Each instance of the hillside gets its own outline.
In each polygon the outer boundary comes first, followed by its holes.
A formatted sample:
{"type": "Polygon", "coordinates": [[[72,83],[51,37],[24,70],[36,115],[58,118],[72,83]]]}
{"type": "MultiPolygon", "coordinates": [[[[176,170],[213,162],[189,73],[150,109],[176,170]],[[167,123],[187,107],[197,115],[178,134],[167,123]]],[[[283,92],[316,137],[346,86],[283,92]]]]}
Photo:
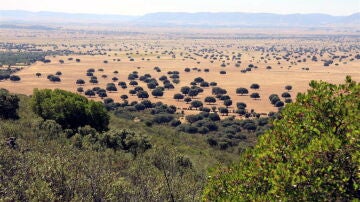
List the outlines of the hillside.
{"type": "Polygon", "coordinates": [[[152,13],[141,16],[113,15],[95,14],[78,14],[54,12],[33,12],[14,10],[2,10],[0,13],[0,23],[9,23],[13,22],[20,23],[33,23],[38,22],[43,23],[77,23],[120,24],[146,26],[217,26],[240,27],[292,27],[337,26],[358,26],[360,22],[359,12],[349,16],[335,16],[323,14],[288,14],[284,15],[280,14],[264,13],[242,13],[238,12],[230,13],[212,13],[208,12],[198,13],[179,13],[173,12],[152,13]]]}

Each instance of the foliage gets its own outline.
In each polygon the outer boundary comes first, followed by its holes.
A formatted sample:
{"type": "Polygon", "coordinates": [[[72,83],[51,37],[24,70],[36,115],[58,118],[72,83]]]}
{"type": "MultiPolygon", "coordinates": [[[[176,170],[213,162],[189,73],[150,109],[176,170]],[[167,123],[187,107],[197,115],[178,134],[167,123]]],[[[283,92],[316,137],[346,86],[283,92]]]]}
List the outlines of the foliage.
{"type": "Polygon", "coordinates": [[[8,91],[4,89],[0,89],[0,118],[7,119],[14,119],[18,118],[17,111],[17,110],[19,107],[19,100],[18,96],[9,94],[9,92],[8,91]]]}
{"type": "MultiPolygon", "coordinates": [[[[194,136],[179,132],[169,126],[157,125],[148,128],[144,123],[120,118],[109,112],[110,118],[109,131],[101,133],[89,126],[81,127],[75,130],[71,129],[62,129],[60,125],[52,120],[44,120],[33,112],[30,104],[31,100],[28,96],[18,95],[20,99],[19,120],[0,120],[0,176],[0,201],[168,201],[173,199],[177,201],[200,201],[201,191],[206,180],[205,173],[208,168],[220,163],[228,163],[238,155],[216,150],[209,147],[202,136],[194,136]]],[[[143,112],[134,112],[131,116],[143,115],[143,112]]]]}
{"type": "Polygon", "coordinates": [[[35,89],[32,98],[32,107],[35,113],[45,119],[50,119],[55,121],[60,124],[63,128],[76,129],[81,126],[89,125],[99,131],[107,130],[108,125],[109,121],[109,116],[107,115],[105,107],[101,103],[92,101],[80,95],[58,89],[54,90],[44,89],[46,90],[41,90],[35,89]]]}
{"type": "Polygon", "coordinates": [[[306,93],[298,95],[295,103],[289,104],[282,110],[280,119],[274,121],[274,128],[260,138],[255,148],[247,151],[241,158],[239,163],[228,168],[220,168],[214,171],[204,193],[204,200],[227,201],[347,201],[360,197],[359,188],[360,152],[360,85],[347,77],[345,84],[337,85],[321,82],[312,81],[310,85],[311,89],[306,93]]]}

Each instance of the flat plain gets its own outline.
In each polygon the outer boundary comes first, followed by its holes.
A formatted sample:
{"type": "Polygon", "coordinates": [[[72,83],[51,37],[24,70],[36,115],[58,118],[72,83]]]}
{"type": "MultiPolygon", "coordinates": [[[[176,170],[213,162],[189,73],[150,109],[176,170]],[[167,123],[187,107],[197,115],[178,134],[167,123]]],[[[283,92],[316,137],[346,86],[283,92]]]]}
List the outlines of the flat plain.
{"type": "MultiPolygon", "coordinates": [[[[278,94],[280,98],[283,92],[288,92],[294,101],[298,92],[304,92],[308,89],[310,80],[320,80],[336,83],[342,83],[348,74],[356,81],[360,81],[359,60],[360,47],[359,36],[355,34],[330,34],[315,32],[304,32],[295,35],[296,31],[290,32],[283,32],[279,35],[273,29],[270,34],[256,34],[255,38],[249,30],[240,32],[236,30],[230,30],[223,33],[211,33],[211,30],[201,30],[187,31],[183,33],[178,30],[165,31],[160,29],[147,32],[130,32],[122,31],[116,32],[100,31],[96,33],[87,30],[77,31],[21,31],[2,29],[0,33],[0,41],[3,45],[1,51],[9,51],[5,43],[26,44],[27,48],[9,50],[24,52],[34,49],[44,51],[55,50],[64,54],[55,55],[45,57],[50,61],[46,63],[40,61],[28,66],[23,66],[22,70],[16,73],[22,80],[15,82],[8,80],[0,82],[0,87],[8,89],[12,92],[30,95],[34,88],[46,88],[53,89],[58,88],[75,92],[81,86],[85,90],[97,87],[106,89],[107,84],[114,83],[117,88],[115,92],[107,92],[107,96],[117,102],[123,102],[120,95],[128,95],[128,101],[142,101],[135,95],[130,95],[129,91],[136,86],[130,85],[129,74],[136,73],[139,77],[148,74],[158,82],[159,86],[163,86],[163,81],[159,80],[164,75],[174,88],[165,89],[163,96],[156,97],[151,95],[152,89],[148,88],[147,83],[136,78],[137,86],[141,86],[149,95],[149,100],[155,102],[160,101],[167,104],[175,106],[186,114],[198,113],[197,109],[188,110],[191,104],[181,100],[174,99],[174,94],[180,93],[182,86],[195,86],[192,82],[199,77],[204,81],[201,92],[191,99],[202,101],[205,107],[225,107],[223,102],[218,96],[215,103],[209,104],[203,101],[208,96],[216,97],[212,93],[213,86],[205,84],[215,82],[216,86],[226,90],[233,104],[229,106],[230,115],[236,115],[236,103],[243,102],[247,104],[247,109],[264,115],[278,109],[269,100],[270,94],[278,94]],[[90,78],[87,74],[88,69],[95,69],[93,76],[97,76],[98,84],[89,83],[90,78]],[[46,75],[60,73],[61,82],[50,82],[46,75]],[[248,95],[240,95],[236,93],[236,88],[248,88],[248,95]],[[83,79],[86,84],[80,86],[76,84],[77,79],[83,79]],[[127,88],[123,89],[118,84],[121,80],[127,84],[127,88]],[[260,98],[254,99],[250,97],[251,93],[258,93],[260,98]],[[255,90],[249,87],[253,84],[257,84],[261,87],[255,90]],[[170,79],[174,72],[180,78],[170,79]],[[289,85],[293,88],[290,91],[284,88],[289,85]],[[38,78],[35,73],[42,73],[38,78]],[[119,80],[112,80],[115,76],[119,80]]],[[[97,95],[89,99],[102,100],[97,95]]],[[[201,82],[197,82],[196,86],[200,86],[201,82]]],[[[286,98],[281,98],[284,103],[286,98]]]]}

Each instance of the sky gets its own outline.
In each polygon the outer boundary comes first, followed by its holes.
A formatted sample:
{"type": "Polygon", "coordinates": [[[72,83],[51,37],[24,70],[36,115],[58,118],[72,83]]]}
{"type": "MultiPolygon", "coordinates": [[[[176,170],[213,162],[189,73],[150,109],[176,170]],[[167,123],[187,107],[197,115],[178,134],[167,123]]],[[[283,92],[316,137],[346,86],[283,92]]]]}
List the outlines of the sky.
{"type": "Polygon", "coordinates": [[[360,0],[0,0],[0,10],[16,10],[39,11],[52,11],[74,13],[118,14],[131,15],[142,15],[147,13],[162,12],[253,12],[260,12],[286,14],[295,13],[322,13],[334,15],[349,15],[360,11],[360,0]]]}

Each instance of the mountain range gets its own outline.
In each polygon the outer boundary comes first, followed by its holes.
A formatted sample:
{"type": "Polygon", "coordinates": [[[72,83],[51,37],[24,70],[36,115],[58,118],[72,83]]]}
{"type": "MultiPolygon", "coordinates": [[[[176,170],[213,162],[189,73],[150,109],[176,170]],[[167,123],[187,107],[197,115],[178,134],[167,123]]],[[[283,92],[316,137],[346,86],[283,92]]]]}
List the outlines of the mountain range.
{"type": "Polygon", "coordinates": [[[261,13],[222,12],[217,13],[205,12],[196,13],[174,12],[168,12],[152,13],[141,16],[117,15],[95,14],[78,14],[55,12],[33,12],[18,10],[0,10],[0,23],[4,24],[21,23],[59,24],[68,23],[103,24],[121,24],[147,26],[215,26],[240,27],[244,26],[249,27],[290,27],[345,26],[354,26],[358,27],[360,24],[360,13],[356,13],[348,16],[334,16],[326,14],[283,14],[261,13]]]}

